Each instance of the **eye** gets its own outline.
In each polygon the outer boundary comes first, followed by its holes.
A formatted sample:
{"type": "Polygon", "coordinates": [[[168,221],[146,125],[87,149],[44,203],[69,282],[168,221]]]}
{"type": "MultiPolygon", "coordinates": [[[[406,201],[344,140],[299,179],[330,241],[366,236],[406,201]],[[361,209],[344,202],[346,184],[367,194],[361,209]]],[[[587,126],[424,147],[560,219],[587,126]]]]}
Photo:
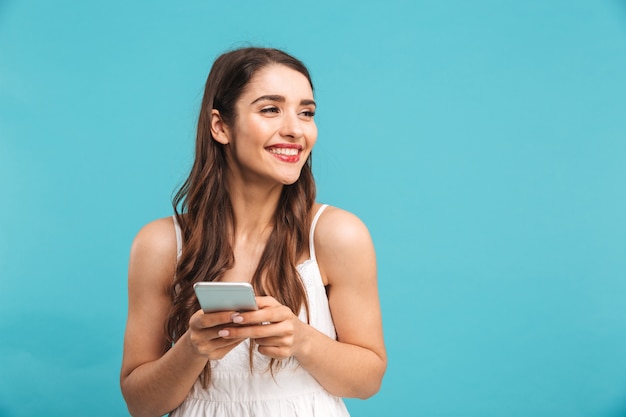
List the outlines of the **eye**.
{"type": "Polygon", "coordinates": [[[306,110],[299,113],[302,115],[309,118],[313,118],[315,115],[315,111],[311,110],[306,110]]]}
{"type": "Polygon", "coordinates": [[[279,109],[277,107],[273,106],[269,107],[266,107],[261,109],[260,112],[266,114],[270,114],[274,113],[275,114],[279,113],[279,109]]]}

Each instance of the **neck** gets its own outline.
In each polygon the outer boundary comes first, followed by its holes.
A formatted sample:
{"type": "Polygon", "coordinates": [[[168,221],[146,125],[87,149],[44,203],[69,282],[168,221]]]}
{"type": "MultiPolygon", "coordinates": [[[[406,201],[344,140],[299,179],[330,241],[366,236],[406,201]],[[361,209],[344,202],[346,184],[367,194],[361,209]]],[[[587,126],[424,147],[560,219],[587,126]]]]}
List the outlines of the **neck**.
{"type": "Polygon", "coordinates": [[[240,184],[229,182],[229,192],[234,215],[235,227],[235,238],[249,238],[253,236],[262,236],[271,231],[274,220],[274,216],[282,190],[283,184],[276,184],[263,186],[259,185],[245,184],[240,184]]]}

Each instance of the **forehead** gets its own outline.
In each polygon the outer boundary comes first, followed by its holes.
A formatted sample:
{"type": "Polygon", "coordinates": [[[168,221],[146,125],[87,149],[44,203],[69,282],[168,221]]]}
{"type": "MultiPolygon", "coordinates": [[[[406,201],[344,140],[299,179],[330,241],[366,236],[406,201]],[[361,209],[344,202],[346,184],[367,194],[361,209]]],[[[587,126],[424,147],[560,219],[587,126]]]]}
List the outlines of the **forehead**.
{"type": "Polygon", "coordinates": [[[263,95],[279,95],[284,96],[287,100],[291,99],[299,101],[303,99],[313,99],[313,92],[308,79],[301,73],[293,69],[283,65],[277,64],[272,64],[257,71],[250,80],[241,98],[254,99],[263,95]]]}

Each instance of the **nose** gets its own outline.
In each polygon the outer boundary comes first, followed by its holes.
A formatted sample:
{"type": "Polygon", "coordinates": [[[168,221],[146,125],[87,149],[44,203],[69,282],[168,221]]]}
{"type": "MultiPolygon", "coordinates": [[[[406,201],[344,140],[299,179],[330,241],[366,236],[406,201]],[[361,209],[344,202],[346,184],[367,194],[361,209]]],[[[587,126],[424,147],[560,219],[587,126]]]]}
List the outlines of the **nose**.
{"type": "Polygon", "coordinates": [[[303,134],[303,128],[297,114],[283,114],[282,123],[279,132],[281,136],[294,139],[300,138],[303,134]]]}

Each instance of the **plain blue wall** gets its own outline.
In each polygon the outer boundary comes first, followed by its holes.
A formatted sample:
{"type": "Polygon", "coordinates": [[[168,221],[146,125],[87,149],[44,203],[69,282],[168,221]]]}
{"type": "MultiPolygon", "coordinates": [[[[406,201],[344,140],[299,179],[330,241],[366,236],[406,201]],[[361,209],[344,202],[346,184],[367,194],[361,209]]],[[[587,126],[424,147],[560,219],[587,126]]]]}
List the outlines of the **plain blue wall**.
{"type": "Polygon", "coordinates": [[[308,2],[203,1],[163,2],[1,1],[0,8],[0,416],[127,416],[117,384],[126,311],[126,269],[130,242],[142,224],[171,213],[169,199],[189,169],[196,116],[205,79],[213,59],[227,48],[249,44],[285,48],[310,66],[317,89],[319,137],[314,160],[320,200],[353,211],[369,225],[377,248],[389,367],[381,393],[367,401],[347,400],[354,416],[402,415],[437,416],[626,416],[626,57],[626,2],[603,0],[308,2]]]}

